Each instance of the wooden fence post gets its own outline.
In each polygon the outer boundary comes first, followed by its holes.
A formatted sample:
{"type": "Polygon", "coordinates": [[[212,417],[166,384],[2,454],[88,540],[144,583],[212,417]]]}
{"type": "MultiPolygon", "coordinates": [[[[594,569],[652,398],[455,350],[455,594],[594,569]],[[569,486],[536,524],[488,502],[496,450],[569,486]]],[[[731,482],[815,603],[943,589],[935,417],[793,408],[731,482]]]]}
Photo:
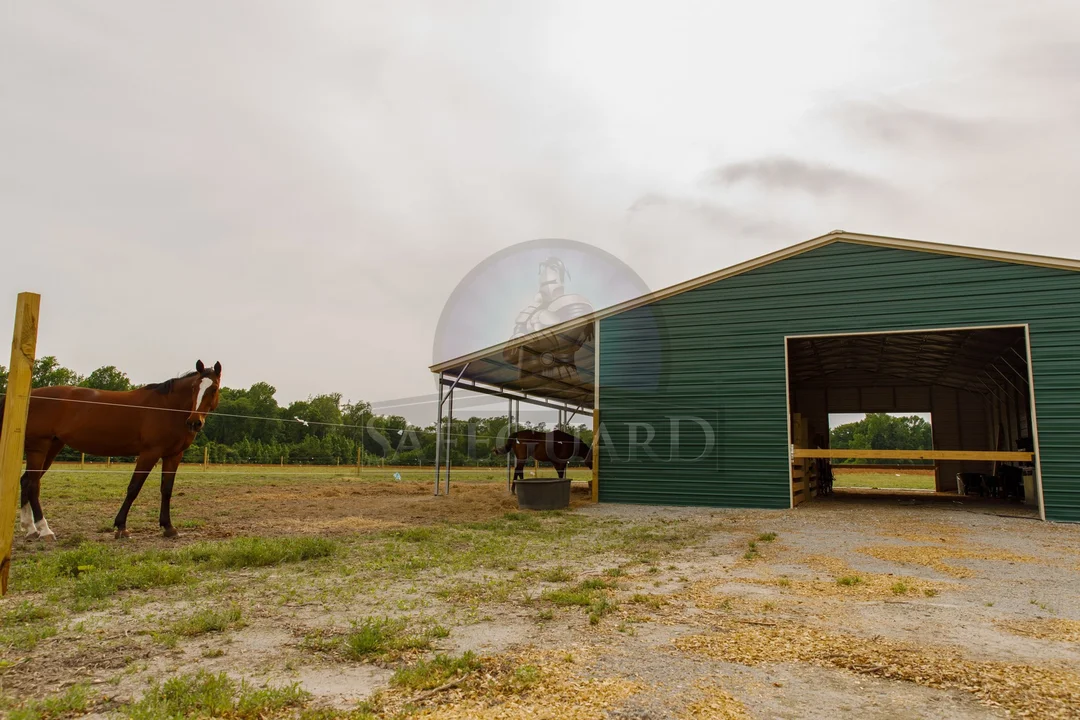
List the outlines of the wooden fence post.
{"type": "Polygon", "coordinates": [[[83,470],[85,466],[85,453],[81,453],[80,464],[80,470],[83,470]]]}
{"type": "Polygon", "coordinates": [[[208,453],[208,446],[204,446],[204,450],[203,467],[204,470],[208,469],[209,462],[208,453]]]}
{"type": "Polygon", "coordinates": [[[0,431],[0,595],[6,594],[8,586],[20,474],[22,469],[33,366],[35,358],[40,295],[33,293],[19,293],[17,300],[11,356],[2,427],[0,431]]]}
{"type": "Polygon", "coordinates": [[[111,456],[110,456],[108,457],[107,458],[107,468],[111,468],[111,456]]]}
{"type": "Polygon", "coordinates": [[[362,452],[362,448],[358,448],[357,453],[357,466],[356,464],[357,471],[357,475],[360,476],[361,474],[362,452]]]}

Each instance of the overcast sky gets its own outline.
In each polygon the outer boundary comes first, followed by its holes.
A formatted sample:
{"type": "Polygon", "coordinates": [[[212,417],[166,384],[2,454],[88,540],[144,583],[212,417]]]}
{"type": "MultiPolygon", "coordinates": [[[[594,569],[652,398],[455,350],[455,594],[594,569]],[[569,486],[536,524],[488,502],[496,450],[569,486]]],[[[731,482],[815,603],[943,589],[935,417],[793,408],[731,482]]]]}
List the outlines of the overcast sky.
{"type": "Polygon", "coordinates": [[[283,402],[329,391],[374,401],[429,392],[432,337],[443,304],[460,278],[487,256],[518,241],[559,236],[597,245],[631,265],[653,290],[836,229],[1076,257],[1080,161],[1080,2],[919,2],[449,2],[66,2],[7,0],[0,10],[0,233],[5,249],[0,276],[5,317],[21,289],[43,294],[38,349],[83,372],[114,363],[140,382],[164,379],[203,361],[222,361],[228,386],[271,381],[283,402]]]}

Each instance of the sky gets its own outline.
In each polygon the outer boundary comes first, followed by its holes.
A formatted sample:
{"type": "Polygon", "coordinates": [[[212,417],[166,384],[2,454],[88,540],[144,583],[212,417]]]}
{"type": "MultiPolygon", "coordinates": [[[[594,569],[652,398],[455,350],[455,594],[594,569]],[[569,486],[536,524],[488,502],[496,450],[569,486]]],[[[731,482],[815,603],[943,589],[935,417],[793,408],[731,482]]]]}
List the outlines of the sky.
{"type": "Polygon", "coordinates": [[[1080,257],[1075,228],[1080,166],[1080,3],[949,0],[770,2],[280,2],[257,0],[218,3],[86,2],[6,2],[0,12],[0,235],[6,251],[0,266],[0,310],[24,290],[42,293],[38,351],[82,372],[115,363],[139,383],[161,380],[205,362],[222,361],[227,386],[270,381],[282,403],[327,391],[374,402],[421,395],[435,389],[428,367],[438,315],[458,282],[485,258],[515,243],[552,236],[586,242],[616,256],[654,290],[836,229],[1069,257],[1080,257]]]}

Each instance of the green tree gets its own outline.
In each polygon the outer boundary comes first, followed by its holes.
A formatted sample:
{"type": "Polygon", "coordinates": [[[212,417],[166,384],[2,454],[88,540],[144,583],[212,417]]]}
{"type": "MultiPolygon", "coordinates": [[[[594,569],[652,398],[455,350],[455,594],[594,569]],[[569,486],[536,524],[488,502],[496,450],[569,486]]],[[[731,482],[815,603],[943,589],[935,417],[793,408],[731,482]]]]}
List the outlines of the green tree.
{"type": "MultiPolygon", "coordinates": [[[[933,448],[932,431],[931,424],[919,416],[896,417],[885,413],[869,413],[863,420],[838,426],[830,431],[830,447],[836,449],[912,450],[929,450],[933,448]]],[[[882,463],[895,464],[896,460],[881,460],[882,463]]]]}
{"type": "Polygon", "coordinates": [[[68,385],[79,385],[83,378],[74,371],[60,365],[55,356],[46,356],[36,360],[33,367],[32,376],[32,387],[36,388],[40,387],[68,385]]]}
{"type": "Polygon", "coordinates": [[[0,393],[6,393],[9,371],[4,365],[0,365],[0,393]]]}
{"type": "Polygon", "coordinates": [[[127,391],[132,389],[133,385],[127,375],[112,365],[97,368],[79,384],[84,387],[101,390],[118,391],[127,391]]]}

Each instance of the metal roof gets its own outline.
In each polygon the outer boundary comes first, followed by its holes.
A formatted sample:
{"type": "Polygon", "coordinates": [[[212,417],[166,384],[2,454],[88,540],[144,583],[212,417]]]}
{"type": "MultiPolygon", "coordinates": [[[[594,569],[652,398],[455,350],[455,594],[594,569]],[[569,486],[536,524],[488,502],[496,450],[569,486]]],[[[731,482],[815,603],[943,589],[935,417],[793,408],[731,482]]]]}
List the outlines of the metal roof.
{"type": "Polygon", "coordinates": [[[838,242],[843,242],[1074,271],[1080,271],[1080,261],[1027,254],[848,232],[837,230],[820,237],[653,292],[517,339],[488,347],[460,357],[430,366],[432,372],[494,387],[526,393],[531,396],[591,407],[594,398],[593,377],[595,358],[595,321],[621,313],[838,242]],[[558,372],[548,363],[550,348],[562,342],[569,342],[587,337],[574,356],[575,370],[558,372]]]}

